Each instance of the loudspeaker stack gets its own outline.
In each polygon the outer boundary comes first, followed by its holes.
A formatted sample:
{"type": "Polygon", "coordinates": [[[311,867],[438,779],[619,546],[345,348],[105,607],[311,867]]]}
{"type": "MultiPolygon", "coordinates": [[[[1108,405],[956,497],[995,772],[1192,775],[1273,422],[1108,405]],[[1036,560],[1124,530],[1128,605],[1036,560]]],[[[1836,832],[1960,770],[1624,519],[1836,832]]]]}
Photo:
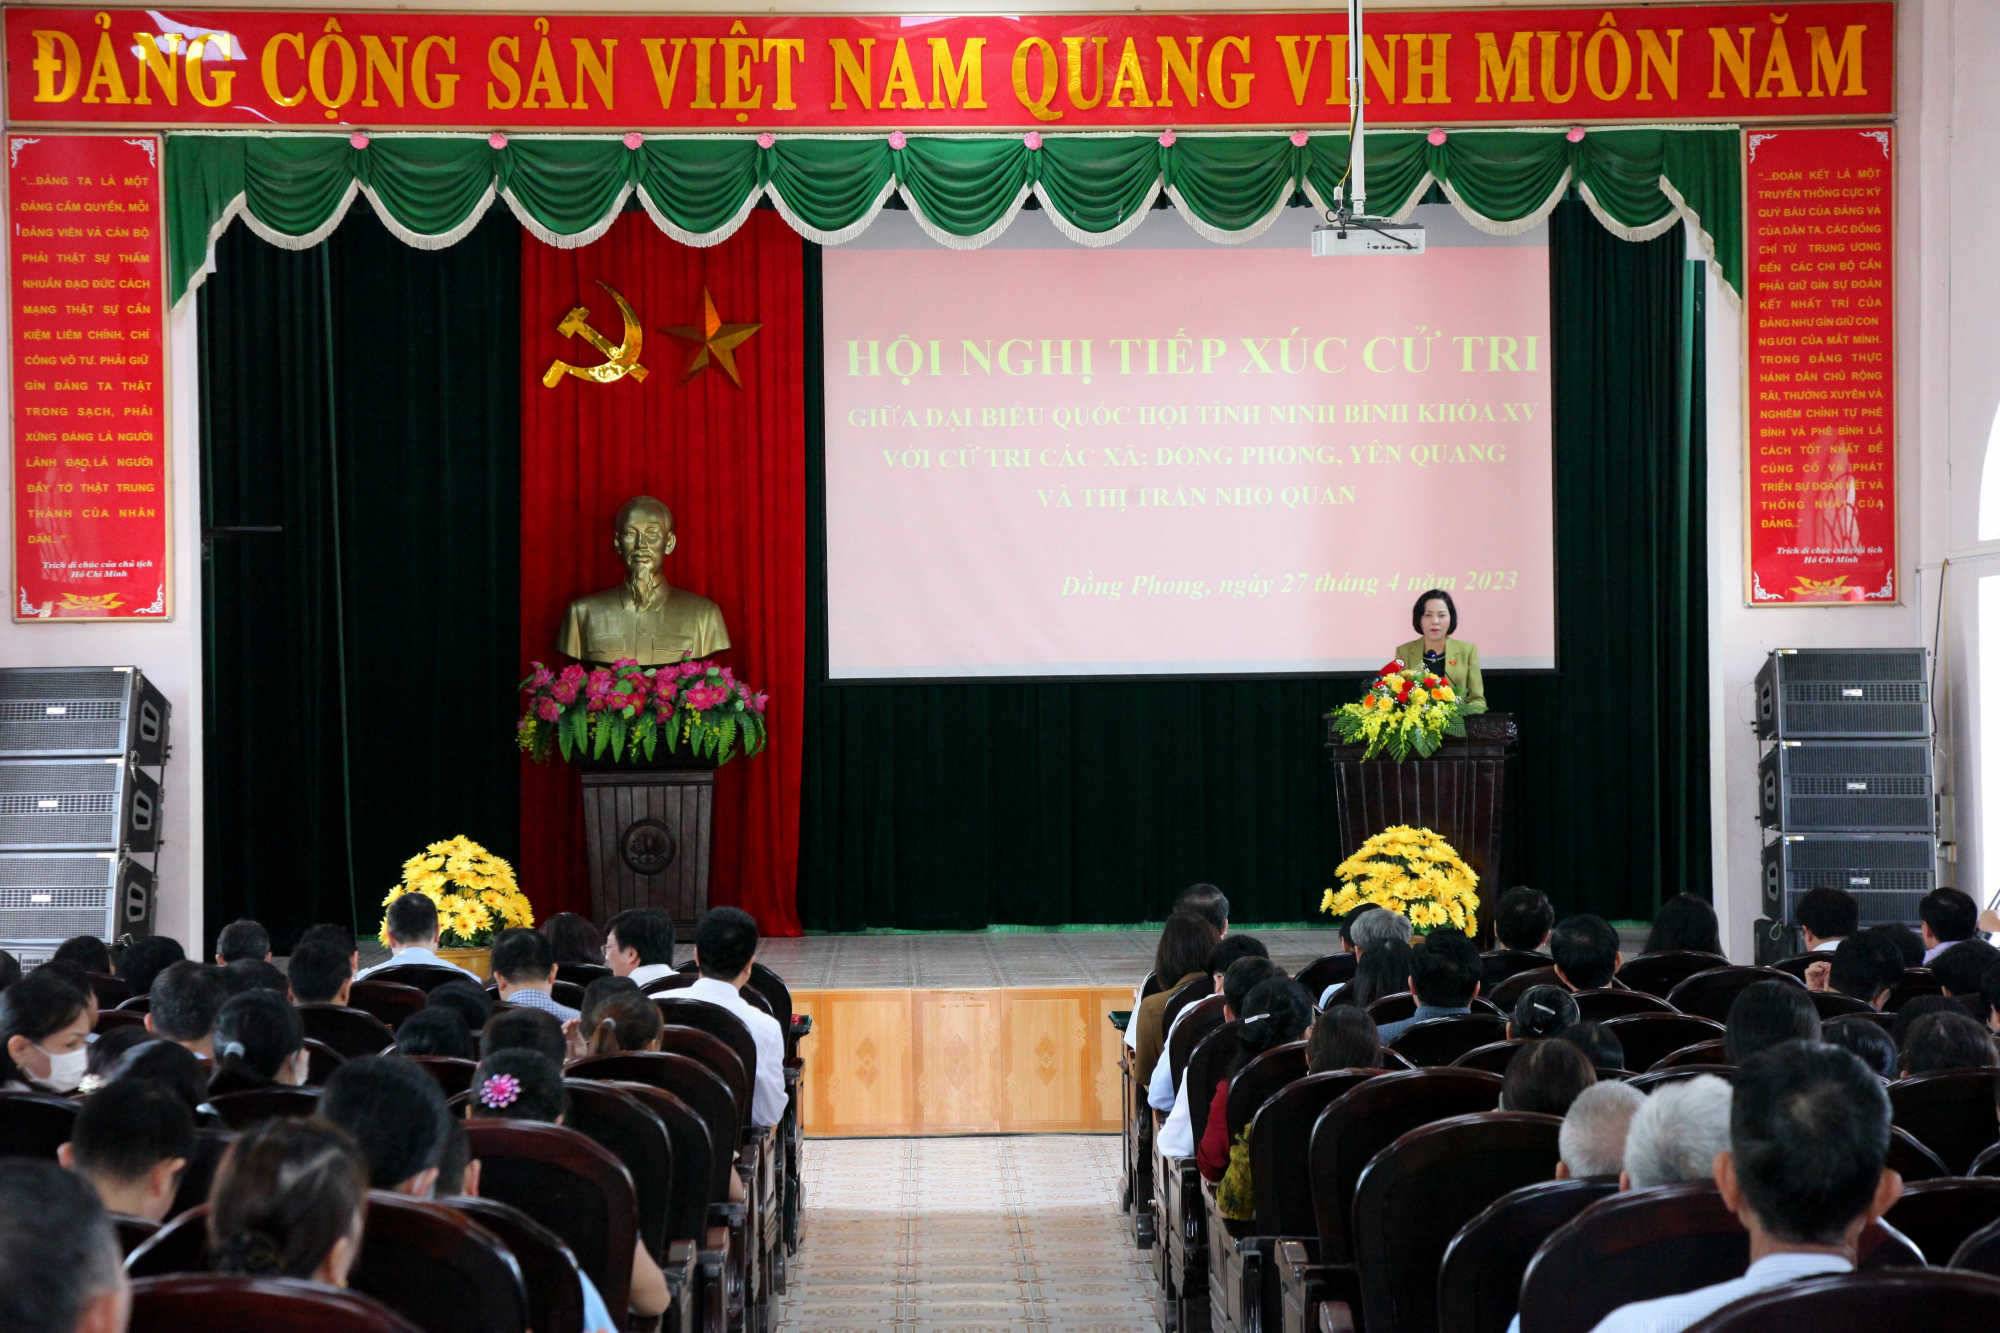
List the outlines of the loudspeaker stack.
{"type": "Polygon", "coordinates": [[[135,667],[0,668],[0,945],[29,968],[47,960],[63,940],[86,933],[110,941],[152,933],[164,766],[168,752],[169,704],[135,667]]]}
{"type": "Polygon", "coordinates": [[[1843,889],[1857,899],[1862,927],[1893,921],[1916,926],[1918,901],[1936,886],[1935,811],[1926,652],[1916,649],[1777,650],[1756,678],[1757,736],[1766,747],[1759,766],[1760,819],[1770,837],[1763,850],[1763,906],[1766,918],[1756,929],[1760,962],[1799,951],[1795,909],[1803,894],[1821,886],[1843,889]]]}

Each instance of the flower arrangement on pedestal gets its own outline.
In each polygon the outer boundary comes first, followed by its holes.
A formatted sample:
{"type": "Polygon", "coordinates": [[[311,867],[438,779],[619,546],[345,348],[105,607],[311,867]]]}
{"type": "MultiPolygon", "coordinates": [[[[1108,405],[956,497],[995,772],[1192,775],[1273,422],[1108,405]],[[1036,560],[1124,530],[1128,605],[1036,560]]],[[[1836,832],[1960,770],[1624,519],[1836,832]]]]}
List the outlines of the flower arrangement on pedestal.
{"type": "MultiPolygon", "coordinates": [[[[384,908],[406,893],[418,893],[432,900],[438,911],[441,949],[481,949],[487,947],[501,930],[514,926],[527,927],[534,925],[533,907],[518,886],[511,864],[461,835],[429,845],[402,865],[402,881],[382,900],[384,908]]],[[[384,945],[390,944],[386,916],[378,937],[384,945]]]]}
{"type": "Polygon", "coordinates": [[[1373,836],[1336,869],[1344,887],[1325,890],[1320,910],[1335,916],[1345,916],[1365,904],[1373,904],[1406,916],[1418,932],[1448,927],[1473,936],[1477,924],[1478,878],[1447,840],[1432,830],[1397,824],[1373,836]]]}
{"type": "Polygon", "coordinates": [[[1397,763],[1405,760],[1412,749],[1422,758],[1436,751],[1444,735],[1464,735],[1461,706],[1448,680],[1419,669],[1406,669],[1399,658],[1384,666],[1359,702],[1343,705],[1328,714],[1346,743],[1366,742],[1365,761],[1386,750],[1397,763]]]}
{"type": "Polygon", "coordinates": [[[685,746],[694,757],[725,764],[738,750],[747,757],[764,749],[768,736],[764,713],[768,697],[733,676],[731,670],[706,659],[642,669],[633,659],[621,659],[611,668],[588,669],[574,664],[555,672],[536,661],[520,688],[529,696],[517,729],[517,745],[541,763],[557,748],[566,761],[578,755],[632,762],[652,760],[662,739],[671,754],[685,746]]]}

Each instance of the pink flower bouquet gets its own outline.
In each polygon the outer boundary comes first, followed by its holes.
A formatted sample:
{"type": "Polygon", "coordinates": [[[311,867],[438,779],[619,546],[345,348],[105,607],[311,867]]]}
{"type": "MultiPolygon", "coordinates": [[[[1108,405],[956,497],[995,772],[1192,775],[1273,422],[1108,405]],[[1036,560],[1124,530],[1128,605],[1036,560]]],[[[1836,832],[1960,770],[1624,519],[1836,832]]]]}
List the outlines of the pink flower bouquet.
{"type": "Polygon", "coordinates": [[[764,715],[768,698],[734,677],[730,669],[705,659],[642,669],[632,659],[622,659],[610,668],[589,669],[573,664],[554,671],[537,661],[520,687],[527,699],[517,730],[517,745],[541,763],[557,748],[566,762],[579,755],[625,761],[652,760],[662,739],[671,754],[685,746],[693,756],[723,764],[739,749],[746,757],[763,749],[769,739],[764,715]]]}

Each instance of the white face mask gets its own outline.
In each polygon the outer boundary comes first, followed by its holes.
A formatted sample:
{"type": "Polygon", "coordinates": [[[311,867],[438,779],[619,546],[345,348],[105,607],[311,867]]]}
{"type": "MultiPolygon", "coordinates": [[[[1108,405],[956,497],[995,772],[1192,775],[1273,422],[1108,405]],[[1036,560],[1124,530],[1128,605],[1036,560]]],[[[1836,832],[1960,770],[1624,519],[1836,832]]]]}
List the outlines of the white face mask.
{"type": "Polygon", "coordinates": [[[59,1054],[49,1052],[37,1044],[36,1048],[46,1056],[50,1065],[50,1073],[41,1081],[56,1091],[65,1094],[73,1091],[79,1086],[88,1066],[88,1047],[79,1047],[76,1051],[59,1054]]]}

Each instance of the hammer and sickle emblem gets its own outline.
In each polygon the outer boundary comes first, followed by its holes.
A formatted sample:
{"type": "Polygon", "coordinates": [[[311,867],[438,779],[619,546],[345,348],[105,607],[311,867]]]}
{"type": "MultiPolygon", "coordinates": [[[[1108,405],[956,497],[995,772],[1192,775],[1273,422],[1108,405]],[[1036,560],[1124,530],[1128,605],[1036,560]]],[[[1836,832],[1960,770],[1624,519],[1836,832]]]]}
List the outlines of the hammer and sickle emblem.
{"type": "Polygon", "coordinates": [[[545,387],[554,388],[566,374],[606,385],[629,375],[635,381],[644,381],[649,371],[638,363],[643,341],[643,330],[633,309],[621,294],[600,280],[598,284],[610,295],[617,305],[623,321],[623,341],[614,345],[588,323],[589,311],[583,307],[572,308],[557,328],[564,337],[581,336],[607,358],[603,363],[593,366],[577,366],[558,359],[553,361],[542,377],[545,387]]]}

